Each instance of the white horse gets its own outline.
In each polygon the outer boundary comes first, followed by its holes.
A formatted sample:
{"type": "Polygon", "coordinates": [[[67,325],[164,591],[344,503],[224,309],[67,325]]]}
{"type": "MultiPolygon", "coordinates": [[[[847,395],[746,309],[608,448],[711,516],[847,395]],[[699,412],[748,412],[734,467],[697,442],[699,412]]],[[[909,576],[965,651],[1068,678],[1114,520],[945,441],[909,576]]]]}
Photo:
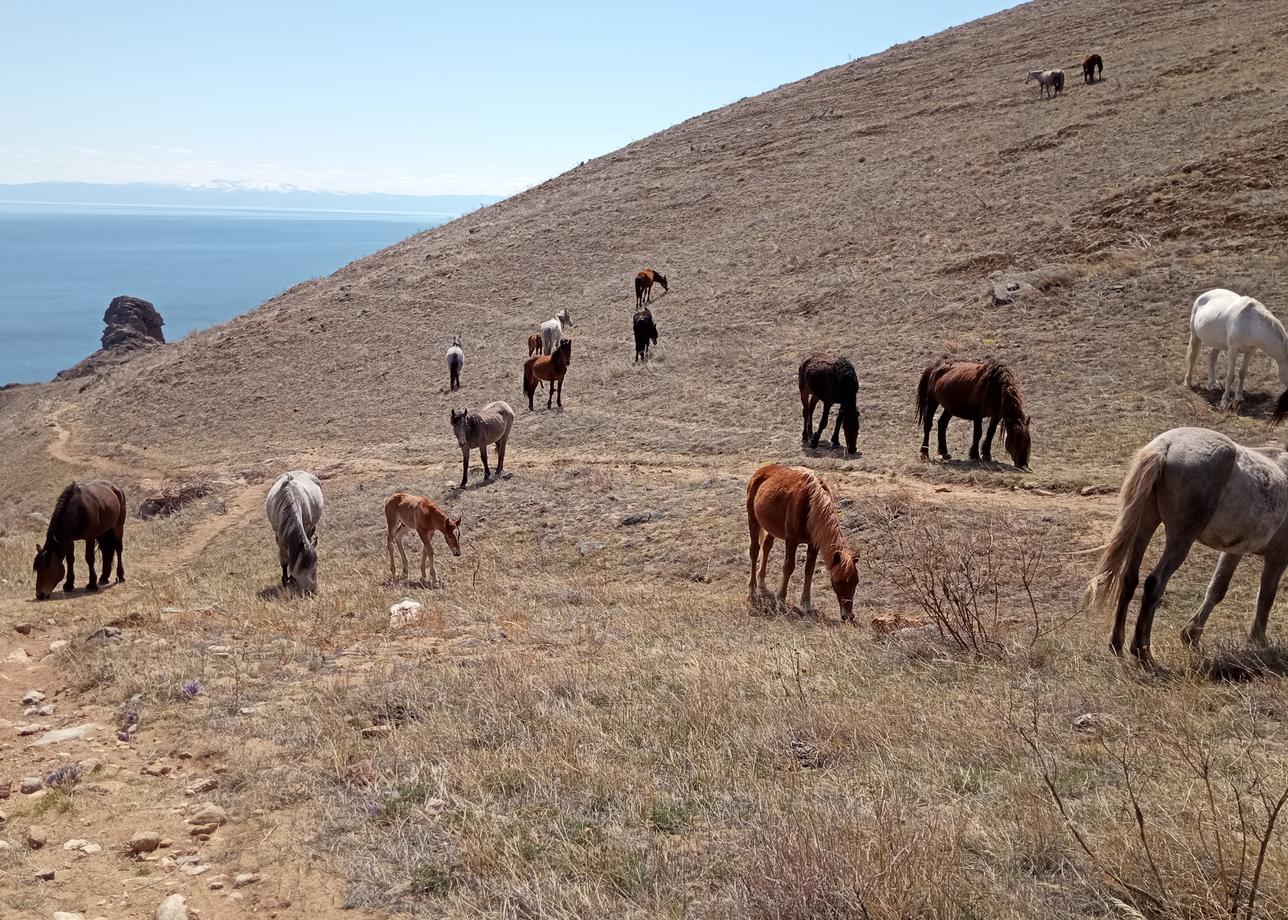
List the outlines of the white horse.
{"type": "Polygon", "coordinates": [[[317,586],[317,541],[316,528],[322,516],[324,504],[320,481],[311,472],[296,470],[284,474],[278,478],[268,493],[265,506],[267,516],[277,541],[282,572],[282,586],[293,584],[305,593],[315,593],[317,586]]]}
{"type": "Polygon", "coordinates": [[[552,355],[564,336],[564,328],[572,328],[573,324],[567,309],[563,309],[551,319],[541,323],[542,355],[552,355]]]}
{"type": "Polygon", "coordinates": [[[1198,297],[1192,306],[1185,386],[1192,386],[1195,368],[1202,345],[1210,347],[1207,388],[1216,389],[1215,373],[1217,360],[1221,351],[1228,351],[1228,360],[1224,391],[1220,405],[1224,409],[1233,403],[1242,403],[1244,382],[1253,353],[1260,348],[1278,364],[1280,381],[1288,385],[1288,333],[1282,323],[1260,302],[1225,289],[1213,289],[1198,297]],[[1244,357],[1235,388],[1236,361],[1241,352],[1244,357]]]}
{"type": "Polygon", "coordinates": [[[453,391],[460,388],[460,372],[464,362],[464,356],[460,336],[453,336],[452,344],[446,352],[446,359],[449,371],[449,389],[453,391]]]}
{"type": "Polygon", "coordinates": [[[1052,95],[1058,95],[1064,90],[1065,72],[1059,68],[1050,70],[1036,70],[1027,72],[1026,79],[1026,84],[1035,79],[1039,82],[1041,96],[1052,95]]]}

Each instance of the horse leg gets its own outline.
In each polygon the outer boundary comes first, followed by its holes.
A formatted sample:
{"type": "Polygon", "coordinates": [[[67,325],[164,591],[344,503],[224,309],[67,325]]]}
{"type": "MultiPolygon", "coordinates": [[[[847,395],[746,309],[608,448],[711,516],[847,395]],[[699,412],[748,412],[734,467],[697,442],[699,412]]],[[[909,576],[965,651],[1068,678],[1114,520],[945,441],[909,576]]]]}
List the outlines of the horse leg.
{"type": "Polygon", "coordinates": [[[969,459],[973,461],[980,461],[980,456],[979,447],[982,434],[982,420],[979,416],[972,420],[973,424],[972,445],[970,450],[969,459]]]}
{"type": "Polygon", "coordinates": [[[1000,421],[999,417],[991,417],[982,448],[982,456],[984,461],[989,463],[993,462],[991,454],[991,449],[995,433],[1000,421]]]}
{"type": "Polygon", "coordinates": [[[817,561],[818,551],[817,547],[812,544],[807,544],[807,553],[805,565],[803,589],[801,598],[800,607],[803,614],[813,613],[818,616],[818,610],[813,606],[811,598],[812,580],[817,561]]]}
{"type": "Polygon", "coordinates": [[[1249,637],[1251,643],[1263,647],[1267,644],[1267,629],[1270,612],[1283,574],[1288,565],[1288,557],[1265,558],[1258,596],[1256,613],[1249,637]]]}
{"type": "Polygon", "coordinates": [[[1228,552],[1221,555],[1206,592],[1204,600],[1200,608],[1181,632],[1181,640],[1187,646],[1193,648],[1199,644],[1207,620],[1212,611],[1225,597],[1232,577],[1242,557],[1228,552]]]}
{"type": "Polygon", "coordinates": [[[1216,389],[1216,367],[1219,356],[1222,350],[1218,348],[1214,348],[1209,351],[1208,368],[1208,375],[1206,388],[1210,391],[1216,389]]]}
{"type": "Polygon", "coordinates": [[[1191,331],[1187,353],[1187,368],[1184,380],[1184,384],[1187,388],[1192,386],[1195,367],[1197,363],[1201,349],[1201,341],[1195,332],[1191,331]]]}
{"type": "Polygon", "coordinates": [[[281,563],[281,583],[283,587],[289,584],[290,578],[288,572],[287,562],[283,560],[281,563]]]}
{"type": "Polygon", "coordinates": [[[110,581],[112,559],[115,548],[114,531],[109,531],[99,537],[97,541],[102,559],[99,583],[103,586],[110,581]]]}
{"type": "Polygon", "coordinates": [[[64,591],[69,593],[75,590],[74,565],[74,541],[69,544],[69,547],[65,554],[65,562],[67,570],[67,576],[63,586],[64,591]]]}
{"type": "Polygon", "coordinates": [[[920,451],[920,456],[922,460],[929,460],[929,440],[934,421],[934,415],[937,408],[937,405],[933,399],[928,397],[926,406],[924,407],[923,418],[923,441],[920,451]]]}
{"type": "Polygon", "coordinates": [[[774,541],[773,535],[766,532],[764,535],[761,547],[761,560],[759,572],[759,587],[762,593],[767,593],[767,589],[765,583],[768,562],[774,541]]]}
{"type": "Polygon", "coordinates": [[[486,480],[490,478],[491,472],[488,461],[487,450],[487,444],[481,444],[479,448],[482,464],[484,468],[484,479],[486,480]]]}
{"type": "Polygon", "coordinates": [[[551,385],[549,389],[547,409],[551,409],[555,394],[556,380],[551,379],[550,383],[551,385]]]}
{"type": "Polygon", "coordinates": [[[782,580],[778,596],[780,601],[785,605],[790,579],[795,568],[796,560],[795,555],[798,544],[789,539],[785,539],[785,556],[782,580]]]}
{"type": "Polygon", "coordinates": [[[420,534],[422,545],[421,572],[421,581],[426,582],[426,568],[428,565],[429,577],[431,583],[436,583],[438,579],[436,573],[434,566],[434,554],[431,541],[432,539],[432,531],[420,534]]]}
{"type": "Polygon", "coordinates": [[[1244,385],[1250,361],[1253,355],[1254,350],[1250,348],[1244,353],[1240,368],[1238,380],[1238,385],[1235,396],[1235,400],[1236,404],[1241,404],[1244,399],[1244,385]]]}
{"type": "Polygon", "coordinates": [[[812,435],[811,447],[817,448],[821,437],[827,426],[830,413],[832,406],[831,402],[824,400],[822,403],[822,415],[820,424],[818,428],[812,435]]]}
{"type": "Polygon", "coordinates": [[[460,485],[461,488],[466,487],[468,480],[469,454],[469,447],[467,446],[462,448],[463,460],[463,466],[462,479],[460,485]]]}
{"type": "Polygon", "coordinates": [[[753,510],[748,512],[748,523],[750,539],[749,547],[750,569],[748,598],[753,603],[757,600],[756,585],[756,574],[758,559],[761,549],[761,528],[753,510]]]}
{"type": "Polygon", "coordinates": [[[803,419],[802,442],[807,443],[810,441],[813,429],[812,420],[814,410],[819,400],[810,394],[802,392],[802,413],[803,419]]]}
{"type": "Polygon", "coordinates": [[[391,574],[391,579],[396,577],[396,571],[394,555],[395,529],[391,528],[387,530],[387,550],[388,554],[391,574]]]}
{"type": "Polygon", "coordinates": [[[125,574],[123,566],[123,527],[119,527],[113,531],[114,546],[116,559],[116,573],[117,583],[125,582],[125,574]]]}
{"type": "Polygon", "coordinates": [[[1150,645],[1154,613],[1165,592],[1171,577],[1184,561],[1194,541],[1193,535],[1177,533],[1178,527],[1168,534],[1162,555],[1154,569],[1146,579],[1141,610],[1137,619],[1131,649],[1132,654],[1144,665],[1149,666],[1154,663],[1150,645]]]}
{"type": "Polygon", "coordinates": [[[558,392],[557,403],[558,407],[562,408],[562,385],[564,379],[562,375],[558,380],[558,392]]]}
{"type": "MultiPolygon", "coordinates": [[[[405,525],[400,524],[395,533],[394,539],[400,556],[402,572],[402,579],[406,582],[408,575],[408,560],[403,543],[403,533],[407,529],[405,525]]],[[[392,557],[391,559],[391,569],[392,567],[392,557]]]]}
{"type": "Polygon", "coordinates": [[[496,449],[497,453],[496,475],[499,477],[503,469],[506,447],[507,437],[502,437],[497,443],[496,449]]]}
{"type": "Polygon", "coordinates": [[[1225,380],[1225,386],[1220,405],[1221,409],[1226,409],[1230,407],[1235,389],[1234,385],[1237,367],[1238,354],[1234,348],[1227,351],[1227,368],[1225,380]]]}
{"type": "Polygon", "coordinates": [[[838,408],[838,412],[831,440],[831,443],[834,448],[840,448],[840,434],[845,412],[844,408],[838,408]]]}
{"type": "Polygon", "coordinates": [[[940,458],[944,460],[948,460],[952,459],[947,447],[946,440],[946,432],[949,420],[952,418],[951,414],[945,409],[941,415],[938,424],[938,450],[940,458]]]}
{"type": "Polygon", "coordinates": [[[1139,573],[1142,562],[1152,538],[1160,523],[1159,515],[1155,511],[1146,519],[1142,520],[1140,528],[1136,534],[1125,565],[1110,638],[1110,647],[1115,655],[1121,656],[1124,643],[1127,612],[1139,583],[1139,573]]]}
{"type": "Polygon", "coordinates": [[[95,541],[92,537],[85,540],[85,558],[88,571],[86,590],[90,592],[96,592],[98,589],[98,582],[94,564],[95,556],[95,541]]]}

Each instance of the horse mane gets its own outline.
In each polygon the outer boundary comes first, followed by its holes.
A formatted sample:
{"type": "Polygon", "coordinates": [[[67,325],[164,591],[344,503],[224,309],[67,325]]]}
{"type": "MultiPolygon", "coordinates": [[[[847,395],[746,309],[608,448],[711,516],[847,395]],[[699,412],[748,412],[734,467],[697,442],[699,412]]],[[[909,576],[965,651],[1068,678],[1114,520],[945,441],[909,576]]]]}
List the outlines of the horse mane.
{"type": "Polygon", "coordinates": [[[988,395],[988,402],[996,404],[1003,419],[1012,420],[1022,420],[1025,414],[1023,398],[1018,379],[1010,368],[995,359],[988,359],[981,376],[988,395]]]}
{"type": "Polygon", "coordinates": [[[73,481],[62,490],[51,513],[46,535],[46,547],[51,543],[58,544],[57,532],[67,512],[72,496],[75,491],[77,484],[73,481]]]}
{"type": "Polygon", "coordinates": [[[284,502],[288,509],[288,513],[282,525],[284,537],[288,538],[288,546],[292,552],[290,558],[293,563],[298,556],[300,547],[306,547],[310,544],[304,529],[301,511],[292,487],[293,479],[288,475],[279,493],[279,498],[284,502]]]}
{"type": "Polygon", "coordinates": [[[811,470],[806,482],[809,495],[809,510],[807,516],[807,527],[811,540],[818,549],[826,567],[831,568],[831,556],[835,550],[850,551],[841,529],[835,501],[829,487],[811,470]]]}

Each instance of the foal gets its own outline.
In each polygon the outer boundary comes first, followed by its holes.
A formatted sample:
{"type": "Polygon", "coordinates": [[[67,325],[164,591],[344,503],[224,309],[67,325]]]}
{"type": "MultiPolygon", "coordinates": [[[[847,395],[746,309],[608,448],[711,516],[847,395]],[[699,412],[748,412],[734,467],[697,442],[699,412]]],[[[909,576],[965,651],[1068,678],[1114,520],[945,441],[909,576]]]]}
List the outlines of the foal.
{"type": "Polygon", "coordinates": [[[528,357],[542,353],[542,337],[540,332],[528,335],[528,357]]]}
{"type": "Polygon", "coordinates": [[[402,544],[402,533],[407,530],[414,530],[420,538],[422,545],[421,580],[426,581],[426,566],[428,562],[430,580],[437,582],[431,540],[435,530],[442,533],[453,555],[459,557],[461,553],[459,541],[461,519],[450,519],[435,503],[426,498],[401,491],[393,494],[385,503],[385,514],[387,525],[387,546],[392,577],[396,577],[394,550],[396,545],[402,561],[402,579],[407,579],[407,557],[402,544]]]}
{"type": "Polygon", "coordinates": [[[637,309],[651,302],[651,291],[654,283],[659,284],[664,291],[669,291],[668,283],[666,277],[652,269],[644,269],[635,276],[635,288],[637,309]]]}
{"type": "Polygon", "coordinates": [[[551,403],[556,397],[556,385],[558,389],[557,403],[562,408],[562,384],[571,360],[572,340],[564,338],[553,354],[530,357],[525,363],[524,370],[523,391],[528,400],[530,412],[533,408],[533,398],[539,382],[546,381],[550,383],[547,408],[551,408],[551,403]]]}

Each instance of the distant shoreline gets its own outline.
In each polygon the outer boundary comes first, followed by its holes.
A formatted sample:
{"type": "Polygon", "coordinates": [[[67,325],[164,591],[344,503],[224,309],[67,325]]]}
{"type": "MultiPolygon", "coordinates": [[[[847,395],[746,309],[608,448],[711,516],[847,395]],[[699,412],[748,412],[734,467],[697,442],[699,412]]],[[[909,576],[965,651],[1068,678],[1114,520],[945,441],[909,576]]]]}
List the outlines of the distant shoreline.
{"type": "Polygon", "coordinates": [[[162,210],[209,212],[254,213],[276,214],[289,213],[337,215],[369,215],[384,218],[423,218],[428,217],[448,221],[462,215],[448,211],[422,211],[291,207],[279,207],[240,205],[172,204],[40,201],[32,200],[0,199],[0,206],[33,206],[62,209],[111,209],[162,210]]]}

